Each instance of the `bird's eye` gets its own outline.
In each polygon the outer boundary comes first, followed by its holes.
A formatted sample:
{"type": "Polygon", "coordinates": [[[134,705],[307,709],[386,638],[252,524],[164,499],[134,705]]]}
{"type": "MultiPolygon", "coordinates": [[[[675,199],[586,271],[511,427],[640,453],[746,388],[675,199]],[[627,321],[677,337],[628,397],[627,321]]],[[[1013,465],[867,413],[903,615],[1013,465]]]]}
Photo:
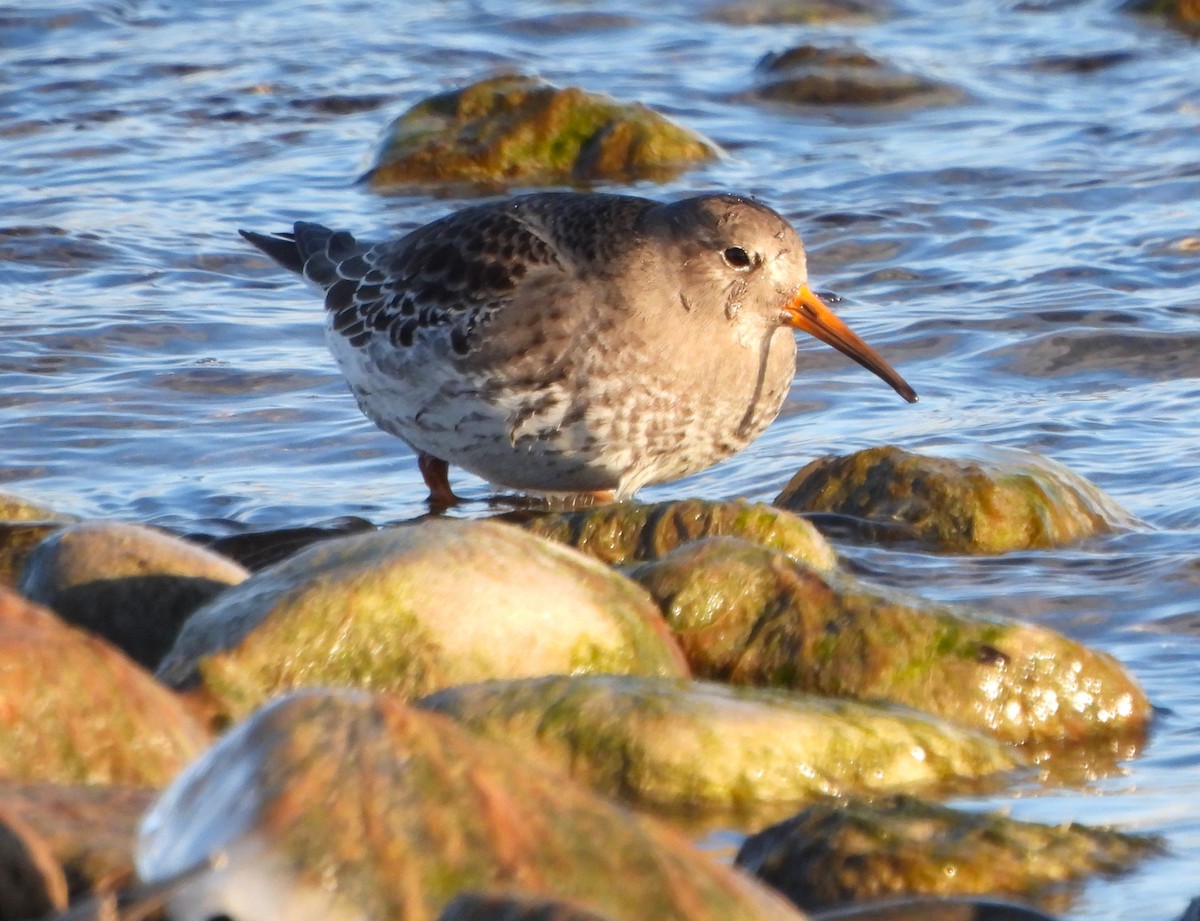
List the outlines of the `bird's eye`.
{"type": "Polygon", "coordinates": [[[727,265],[736,270],[742,270],[751,267],[752,259],[746,250],[740,247],[734,246],[726,248],[722,253],[722,256],[727,265]]]}

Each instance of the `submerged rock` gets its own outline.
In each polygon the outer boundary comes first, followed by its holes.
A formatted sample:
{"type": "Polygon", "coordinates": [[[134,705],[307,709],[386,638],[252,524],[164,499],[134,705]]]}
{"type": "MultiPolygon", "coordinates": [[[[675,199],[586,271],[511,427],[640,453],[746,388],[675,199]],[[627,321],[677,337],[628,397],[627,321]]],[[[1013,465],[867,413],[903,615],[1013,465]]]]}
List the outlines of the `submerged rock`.
{"type": "Polygon", "coordinates": [[[877,59],[855,47],[831,48],[803,44],[778,54],[768,54],[757,64],[757,84],[752,95],[766,101],[809,106],[859,106],[941,104],[957,101],[963,94],[946,84],[902,71],[877,59]]]}
{"type": "Polygon", "coordinates": [[[1126,0],[1122,7],[1124,11],[1145,16],[1159,18],[1171,25],[1195,37],[1200,37],[1200,0],[1126,0]]]}
{"type": "Polygon", "coordinates": [[[488,79],[464,88],[436,95],[412,107],[390,125],[385,145],[365,178],[379,191],[436,183],[464,183],[488,186],[552,185],[583,181],[665,180],[690,167],[714,159],[719,151],[713,143],[640,104],[626,104],[575,87],[559,88],[532,77],[510,75],[488,79]]]}
{"type": "Polygon", "coordinates": [[[885,445],[844,456],[825,456],[800,469],[774,503],[796,512],[822,512],[843,516],[851,529],[857,521],[887,525],[873,534],[915,541],[924,548],[942,552],[988,554],[1024,549],[1056,547],[1127,526],[1133,521],[1113,500],[1084,478],[1045,458],[1013,452],[1000,461],[970,461],[920,455],[885,445]]]}
{"type": "Polygon", "coordinates": [[[244,580],[248,574],[242,566],[201,547],[155,529],[121,522],[93,521],[67,526],[40,543],[26,559],[18,589],[30,599],[53,609],[62,619],[104,637],[144,667],[154,668],[169,650],[183,622],[197,608],[228,587],[244,580]]]}
{"type": "Polygon", "coordinates": [[[948,897],[909,897],[842,906],[820,912],[814,916],[821,921],[1056,921],[1055,917],[1025,905],[982,898],[948,897]]]}
{"type": "Polygon", "coordinates": [[[180,887],[170,902],[174,921],[201,921],[223,915],[233,918],[303,917],[416,919],[437,917],[457,896],[477,892],[507,893],[586,904],[592,912],[628,921],[756,921],[801,921],[793,908],[755,881],[702,855],[676,833],[614,805],[506,746],[474,735],[444,717],[405,706],[394,697],[346,691],[308,691],[284,696],[233,729],[166,792],[144,820],[137,847],[137,866],[143,883],[169,879],[218,855],[218,868],[180,887]]]}
{"type": "Polygon", "coordinates": [[[36,546],[64,526],[60,523],[37,521],[18,521],[12,522],[0,521],[0,586],[16,588],[26,560],[36,546]]]}
{"type": "Polygon", "coordinates": [[[208,738],[177,697],[103,641],[66,625],[50,612],[5,589],[0,589],[0,732],[0,779],[23,781],[117,783],[159,786],[171,778],[204,747],[208,738]]]}
{"type": "Polygon", "coordinates": [[[58,512],[49,507],[17,495],[0,491],[0,522],[66,522],[74,520],[72,516],[66,515],[58,512]]]}
{"type": "Polygon", "coordinates": [[[810,806],[796,816],[747,839],[735,863],[775,887],[804,909],[817,909],[846,902],[880,899],[903,894],[983,894],[1036,899],[1054,894],[1064,885],[1098,873],[1111,874],[1128,870],[1140,860],[1164,851],[1160,839],[1071,823],[1053,826],[1016,820],[1002,815],[964,812],[902,795],[873,802],[832,800],[810,806]]]}
{"type": "Polygon", "coordinates": [[[882,20],[891,14],[891,5],[883,0],[726,0],[707,10],[706,18],[731,25],[787,25],[868,24],[882,20]]]}
{"type": "Polygon", "coordinates": [[[789,512],[768,505],[737,500],[721,502],[689,499],[651,504],[631,502],[614,503],[595,508],[533,516],[522,512],[512,518],[534,534],[565,544],[609,565],[624,565],[658,558],[688,542],[711,536],[732,536],[781,551],[793,558],[825,571],[836,567],[836,552],[811,523],[789,512]]]}
{"type": "Polygon", "coordinates": [[[688,668],[651,600],[636,584],[580,554],[506,524],[434,519],[379,532],[325,541],[256,574],[192,615],[158,674],[173,687],[186,688],[200,683],[225,714],[245,714],[273,695],[297,687],[324,685],[367,688],[417,696],[451,685],[494,678],[577,672],[685,675],[688,668]]]}
{"type": "Polygon", "coordinates": [[[446,713],[474,730],[533,752],[600,792],[653,806],[750,810],[758,804],[806,801],[818,796],[935,788],[956,780],[1015,768],[1015,757],[996,741],[904,709],[842,701],[769,689],[735,688],[705,682],[612,676],[555,676],[521,681],[499,681],[449,689],[419,700],[416,705],[446,713]]]}
{"type": "Polygon", "coordinates": [[[896,702],[1017,742],[1108,737],[1144,731],[1152,712],[1143,691],[1115,659],[1039,626],[970,614],[888,594],[843,576],[818,572],[774,551],[729,538],[712,538],[682,547],[660,560],[639,565],[629,573],[657,599],[696,676],[740,684],[776,686],[834,696],[896,702]]]}

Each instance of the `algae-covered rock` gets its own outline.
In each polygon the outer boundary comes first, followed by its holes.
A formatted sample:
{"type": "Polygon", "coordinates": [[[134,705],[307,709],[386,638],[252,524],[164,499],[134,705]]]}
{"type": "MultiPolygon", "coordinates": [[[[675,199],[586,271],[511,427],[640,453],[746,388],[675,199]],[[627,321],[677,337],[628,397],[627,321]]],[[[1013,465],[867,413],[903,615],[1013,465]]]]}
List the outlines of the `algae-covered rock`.
{"type": "Polygon", "coordinates": [[[138,825],[143,815],[159,794],[157,790],[141,787],[32,783],[22,784],[2,783],[0,787],[0,812],[23,823],[40,841],[64,872],[71,903],[82,898],[122,890],[134,880],[133,846],[138,825]]]}
{"type": "Polygon", "coordinates": [[[947,85],[885,64],[855,47],[832,48],[802,45],[777,54],[767,54],[756,67],[757,78],[753,96],[762,100],[796,105],[823,106],[835,105],[856,106],[943,104],[958,100],[962,94],[947,85]]]}
{"type": "Polygon", "coordinates": [[[735,688],[706,682],[614,676],[556,676],[518,681],[501,681],[450,688],[420,700],[417,705],[449,714],[479,733],[512,741],[524,751],[533,751],[600,792],[659,807],[746,809],[765,803],[806,801],[816,796],[934,788],[949,781],[1007,770],[1017,764],[1007,749],[988,737],[954,727],[902,708],[869,705],[771,689],[735,688]]]}
{"type": "Polygon", "coordinates": [[[500,76],[432,97],[412,107],[392,123],[376,163],[366,176],[373,188],[385,190],[435,183],[464,183],[488,186],[549,185],[586,181],[666,180],[687,168],[714,159],[719,151],[710,141],[642,105],[624,103],[574,87],[559,88],[529,76],[500,76]]]}
{"type": "Polygon", "coordinates": [[[525,512],[514,516],[530,532],[570,546],[608,565],[621,565],[655,559],[690,541],[713,536],[732,536],[779,550],[822,571],[836,566],[836,553],[820,533],[810,522],[788,512],[768,505],[737,500],[721,502],[689,499],[654,504],[630,502],[613,503],[595,508],[531,516],[525,512]]]}
{"type": "Polygon", "coordinates": [[[12,522],[0,521],[0,586],[15,588],[20,578],[20,574],[29,555],[38,544],[64,526],[63,523],[39,521],[18,521],[12,522]]]}
{"type": "Polygon", "coordinates": [[[1200,37],[1200,0],[1127,0],[1122,9],[1127,12],[1161,19],[1173,26],[1193,36],[1200,37]]]}
{"type": "Polygon", "coordinates": [[[177,697],[103,641],[66,625],[50,612],[5,589],[0,589],[0,736],[0,778],[11,780],[162,785],[203,749],[208,739],[177,697]]]}
{"type": "Polygon", "coordinates": [[[697,676],[741,684],[777,686],[835,696],[900,703],[1012,741],[1099,738],[1139,732],[1148,724],[1152,710],[1142,690],[1115,659],[1045,628],[895,597],[844,576],[820,573],[777,552],[728,538],[714,538],[684,546],[663,558],[634,568],[630,574],[653,594],[697,676]]]}
{"type": "Polygon", "coordinates": [[[174,687],[190,687],[199,680],[226,714],[245,714],[274,694],[296,687],[322,685],[359,687],[417,696],[449,685],[496,678],[579,672],[684,675],[687,667],[649,597],[636,584],[579,553],[502,523],[436,519],[383,531],[322,542],[226,591],[188,621],[158,675],[174,687]]]}
{"type": "Polygon", "coordinates": [[[243,567],[204,548],[152,528],[120,522],[93,521],[67,526],[46,539],[27,557],[18,588],[28,598],[53,609],[62,619],[104,637],[140,664],[153,669],[170,648],[185,618],[221,591],[245,579],[248,574],[243,567]]]}
{"type": "Polygon", "coordinates": [[[65,522],[73,520],[72,516],[57,512],[50,507],[14,494],[0,491],[0,522],[65,522]]]}
{"type": "Polygon", "coordinates": [[[753,921],[801,921],[792,907],[753,880],[699,853],[677,833],[620,808],[508,746],[479,737],[442,716],[408,707],[392,696],[346,691],[307,691],[277,699],[230,732],[180,778],[146,816],[137,845],[137,867],[144,883],[170,878],[221,852],[225,858],[215,871],[182,888],[170,901],[174,921],[257,917],[250,907],[267,892],[267,904],[308,909],[302,917],[411,919],[434,918],[457,896],[473,892],[505,892],[575,902],[622,921],[753,921]]]}
{"type": "Polygon", "coordinates": [[[1129,525],[1132,519],[1095,485],[1048,459],[1014,452],[997,461],[971,461],[925,456],[885,445],[844,456],[825,456],[800,469],[774,503],[797,512],[822,512],[845,516],[847,522],[861,521],[903,526],[881,532],[915,541],[925,548],[945,552],[987,554],[1023,549],[1056,547],[1129,525]]]}
{"type": "Polygon", "coordinates": [[[1034,899],[1051,895],[1063,885],[1098,873],[1111,874],[1130,869],[1137,861],[1163,851],[1159,839],[1073,823],[1053,826],[1016,820],[1002,815],[964,812],[902,795],[873,802],[831,800],[812,805],[796,816],[747,839],[737,857],[736,864],[776,887],[801,907],[814,909],[844,902],[880,899],[903,894],[986,894],[1034,899]]]}
{"type": "Polygon", "coordinates": [[[886,18],[891,12],[890,4],[881,0],[728,0],[712,7],[705,16],[709,19],[732,25],[798,25],[817,26],[831,24],[869,24],[886,18]]]}

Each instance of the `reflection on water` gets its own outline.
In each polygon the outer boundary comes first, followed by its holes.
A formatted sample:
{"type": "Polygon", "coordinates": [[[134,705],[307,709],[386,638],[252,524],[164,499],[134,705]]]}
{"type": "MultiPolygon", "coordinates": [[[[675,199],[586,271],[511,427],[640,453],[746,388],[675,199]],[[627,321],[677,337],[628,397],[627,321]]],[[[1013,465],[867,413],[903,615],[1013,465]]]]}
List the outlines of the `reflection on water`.
{"type": "MultiPolygon", "coordinates": [[[[1131,532],[1063,551],[975,559],[846,546],[848,560],[873,580],[959,604],[1045,622],[1118,654],[1142,678],[1163,716],[1141,757],[1118,751],[1104,770],[1079,769],[1079,784],[1051,790],[1033,782],[1000,799],[1022,817],[1120,822],[1169,834],[1174,854],[1119,882],[1093,882],[1073,917],[1175,916],[1199,887],[1180,868],[1200,860],[1200,709],[1194,674],[1199,613],[1200,452],[1196,451],[1200,377],[1200,130],[1200,45],[1099,3],[959,4],[952,20],[932,0],[914,0],[889,19],[818,27],[732,24],[698,16],[686,2],[567,10],[558,2],[412,4],[64,1],[0,12],[0,142],[8,153],[0,177],[0,281],[5,291],[0,376],[2,485],[76,513],[133,518],[206,534],[310,525],[348,515],[389,522],[425,512],[420,477],[404,446],[362,420],[322,343],[317,300],[242,244],[235,231],[309,218],[369,235],[415,227],[459,203],[436,195],[378,198],[356,185],[385,122],[423,95],[505,68],[654,105],[722,143],[728,158],[665,186],[634,189],[666,197],[719,186],[759,196],[794,219],[808,243],[814,286],[842,294],[841,314],[919,389],[922,403],[906,407],[868,375],[826,348],[803,344],[797,380],[782,419],[744,455],[686,481],[646,490],[645,498],[742,495],[769,500],[807,458],[886,442],[936,452],[991,446],[1040,451],[1099,483],[1141,521],[1131,532]],[[746,99],[759,58],[794,45],[850,43],[900,68],[960,89],[957,105],[863,111],[757,106],[746,99]]],[[[466,477],[467,516],[488,513],[486,486],[466,477]]]]}

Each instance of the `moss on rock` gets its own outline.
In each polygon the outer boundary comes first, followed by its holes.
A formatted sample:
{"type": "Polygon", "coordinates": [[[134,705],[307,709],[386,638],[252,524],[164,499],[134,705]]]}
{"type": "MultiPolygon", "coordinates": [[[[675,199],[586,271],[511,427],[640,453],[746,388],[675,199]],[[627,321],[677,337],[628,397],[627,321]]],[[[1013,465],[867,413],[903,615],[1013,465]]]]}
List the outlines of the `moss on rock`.
{"type": "Polygon", "coordinates": [[[439,94],[415,105],[392,123],[381,151],[367,177],[373,188],[386,191],[437,183],[463,183],[487,186],[548,185],[585,181],[665,180],[692,166],[714,159],[719,152],[713,143],[640,104],[625,104],[575,87],[559,88],[532,77],[510,75],[488,79],[461,89],[439,94]]]}
{"type": "Polygon", "coordinates": [[[845,456],[821,457],[797,472],[774,503],[796,512],[821,512],[843,516],[852,528],[855,521],[885,526],[871,532],[877,538],[915,541],[924,548],[943,552],[987,554],[1064,545],[1128,525],[1132,519],[1097,487],[1060,465],[1033,455],[1018,455],[1019,459],[989,462],[932,457],[884,445],[845,456]]]}

